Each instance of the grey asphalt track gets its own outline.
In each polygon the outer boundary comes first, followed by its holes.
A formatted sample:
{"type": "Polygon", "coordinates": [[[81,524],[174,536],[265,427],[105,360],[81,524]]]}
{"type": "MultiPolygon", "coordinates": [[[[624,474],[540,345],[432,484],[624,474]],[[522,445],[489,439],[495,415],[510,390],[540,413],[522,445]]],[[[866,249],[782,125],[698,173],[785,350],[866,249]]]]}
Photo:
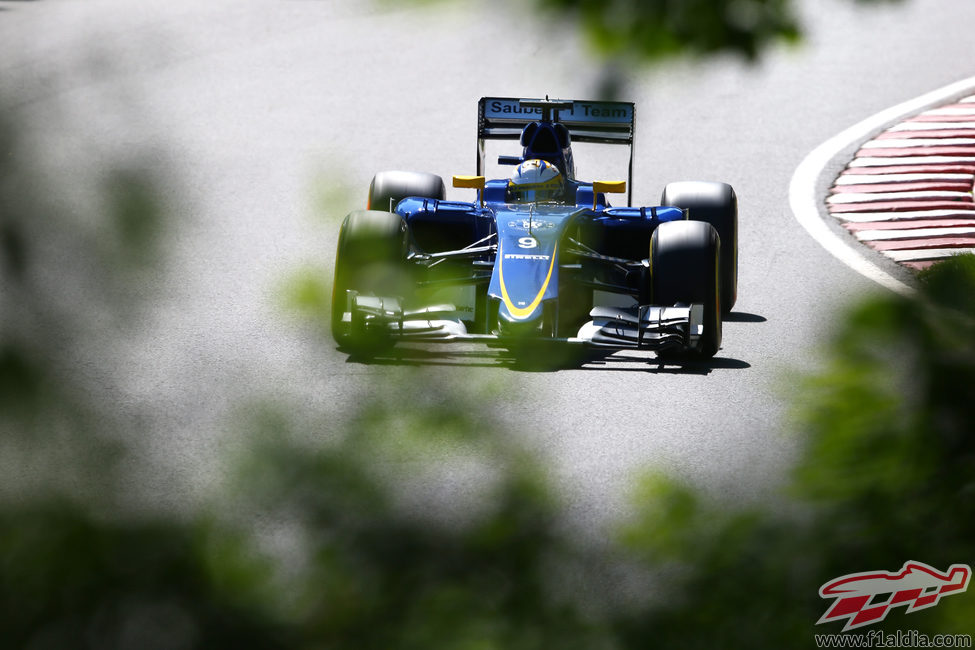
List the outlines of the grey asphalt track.
{"type": "MultiPolygon", "coordinates": [[[[775,488],[796,449],[787,428],[786,402],[795,396],[790,372],[810,368],[840,309],[877,287],[836,260],[806,234],[789,212],[788,185],[795,166],[818,144],[869,114],[973,74],[975,4],[964,0],[917,0],[871,9],[841,0],[801,1],[808,33],[802,46],[775,48],[756,66],[729,59],[631,70],[625,97],[637,104],[634,201],[655,204],[666,181],[696,179],[729,181],[740,195],[740,299],[724,331],[724,344],[714,363],[683,368],[659,366],[650,354],[622,353],[575,368],[524,373],[471,346],[430,363],[357,364],[283,314],[278,303],[281,284],[294,268],[331,265],[339,218],[364,200],[369,180],[377,170],[407,168],[449,175],[473,172],[476,100],[483,95],[590,98],[602,72],[564,25],[535,23],[512,5],[490,11],[487,3],[461,2],[395,10],[385,3],[295,1],[244,3],[216,0],[205,2],[0,1],[0,109],[29,124],[38,159],[60,173],[65,186],[80,185],[87,171],[140,150],[171,175],[175,193],[168,198],[178,215],[166,272],[154,284],[159,297],[143,316],[136,335],[122,342],[93,338],[93,359],[112,345],[112,378],[133,408],[146,412],[144,435],[159,463],[159,499],[177,504],[196,495],[213,481],[214,459],[233,437],[227,432],[238,405],[259,394],[317,409],[342,409],[362,385],[381,375],[412,377],[417,365],[446,383],[470,381],[472,364],[478,380],[501,389],[491,395],[503,422],[540,451],[580,517],[595,520],[619,510],[629,479],[638,468],[657,467],[717,492],[758,497],[775,488]],[[333,214],[321,215],[320,194],[331,184],[345,189],[329,193],[333,214]]],[[[580,176],[599,176],[604,161],[590,162],[581,151],[577,154],[580,176]]]]}

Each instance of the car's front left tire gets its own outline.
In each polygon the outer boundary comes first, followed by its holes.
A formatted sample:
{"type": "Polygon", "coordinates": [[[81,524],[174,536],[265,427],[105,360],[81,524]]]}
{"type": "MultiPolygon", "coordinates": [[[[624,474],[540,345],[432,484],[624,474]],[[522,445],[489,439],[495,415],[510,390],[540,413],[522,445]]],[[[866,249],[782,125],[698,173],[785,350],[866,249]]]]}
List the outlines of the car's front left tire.
{"type": "Polygon", "coordinates": [[[678,207],[688,210],[688,219],[710,223],[716,230],[720,239],[721,257],[721,300],[723,313],[729,313],[737,300],[738,260],[738,203],[736,193],[730,184],[716,182],[693,181],[670,182],[662,192],[661,205],[678,207]]]}

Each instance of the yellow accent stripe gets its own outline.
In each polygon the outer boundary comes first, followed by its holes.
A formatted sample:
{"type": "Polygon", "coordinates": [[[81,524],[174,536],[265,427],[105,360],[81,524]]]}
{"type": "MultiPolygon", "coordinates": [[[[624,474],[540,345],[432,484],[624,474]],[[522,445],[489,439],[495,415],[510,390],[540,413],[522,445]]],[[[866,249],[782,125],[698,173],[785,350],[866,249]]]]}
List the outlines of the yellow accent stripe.
{"type": "Polygon", "coordinates": [[[502,298],[506,307],[513,316],[517,318],[526,318],[532,314],[541,301],[549,283],[554,269],[554,265],[557,255],[557,249],[558,245],[556,244],[551,256],[550,268],[541,288],[533,301],[527,307],[521,308],[516,307],[511,301],[506,289],[503,272],[504,260],[502,248],[499,246],[498,254],[500,258],[499,263],[499,276],[502,298]]]}

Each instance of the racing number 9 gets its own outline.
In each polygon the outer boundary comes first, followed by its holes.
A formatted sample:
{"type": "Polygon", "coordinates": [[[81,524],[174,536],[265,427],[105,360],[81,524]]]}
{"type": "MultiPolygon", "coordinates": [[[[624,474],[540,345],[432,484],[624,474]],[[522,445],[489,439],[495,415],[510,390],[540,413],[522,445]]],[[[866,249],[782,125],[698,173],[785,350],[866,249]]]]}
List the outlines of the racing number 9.
{"type": "Polygon", "coordinates": [[[537,240],[532,237],[525,236],[518,239],[518,246],[524,249],[529,249],[536,248],[538,244],[537,240]]]}

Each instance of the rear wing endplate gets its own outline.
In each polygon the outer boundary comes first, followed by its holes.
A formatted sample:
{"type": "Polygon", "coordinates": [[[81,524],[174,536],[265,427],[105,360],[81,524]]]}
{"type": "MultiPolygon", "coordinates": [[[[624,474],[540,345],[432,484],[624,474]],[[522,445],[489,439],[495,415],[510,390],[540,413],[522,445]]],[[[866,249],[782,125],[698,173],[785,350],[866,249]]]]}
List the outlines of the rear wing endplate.
{"type": "Polygon", "coordinates": [[[492,97],[482,97],[478,104],[478,135],[477,174],[482,175],[484,168],[485,140],[519,140],[524,127],[529,123],[549,118],[566,126],[574,142],[625,145],[629,147],[628,180],[628,203],[632,203],[632,177],[635,105],[631,102],[617,102],[574,100],[547,100],[492,97]]]}

